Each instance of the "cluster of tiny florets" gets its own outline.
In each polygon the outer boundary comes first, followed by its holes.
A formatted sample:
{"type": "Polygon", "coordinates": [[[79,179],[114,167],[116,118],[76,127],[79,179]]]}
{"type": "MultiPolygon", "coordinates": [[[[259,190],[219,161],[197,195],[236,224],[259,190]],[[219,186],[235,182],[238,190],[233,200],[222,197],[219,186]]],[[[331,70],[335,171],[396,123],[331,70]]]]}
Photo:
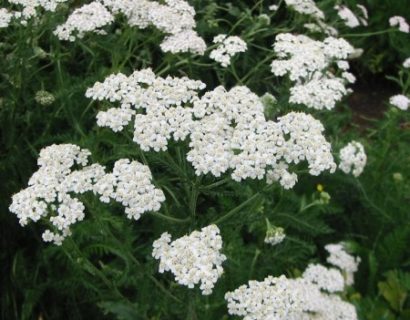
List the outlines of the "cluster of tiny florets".
{"type": "Polygon", "coordinates": [[[101,34],[105,34],[105,32],[102,28],[114,22],[114,16],[100,2],[96,1],[85,5],[73,11],[65,23],[57,27],[54,33],[61,40],[75,41],[76,38],[83,38],[86,33],[91,32],[101,34]]]}
{"type": "Polygon", "coordinates": [[[287,6],[293,8],[296,12],[314,17],[314,18],[320,20],[318,19],[324,20],[325,16],[322,10],[319,9],[313,0],[285,0],[287,6]]]}
{"type": "Polygon", "coordinates": [[[14,15],[13,13],[4,8],[0,8],[0,28],[4,28],[8,27],[14,15]]]}
{"type": "Polygon", "coordinates": [[[155,1],[147,0],[137,0],[139,1],[129,0],[120,1],[112,0],[99,0],[115,14],[121,14],[126,16],[128,20],[128,24],[143,29],[149,26],[153,26],[168,35],[160,46],[164,52],[178,53],[179,52],[192,52],[198,54],[203,55],[206,49],[206,45],[204,41],[194,30],[196,23],[194,18],[195,14],[194,8],[187,3],[189,2],[182,0],[165,0],[163,4],[155,1]]]}
{"type": "Polygon", "coordinates": [[[284,276],[276,277],[269,276],[261,282],[255,281],[249,281],[248,285],[244,285],[233,291],[225,294],[225,298],[228,303],[228,310],[229,314],[243,317],[244,320],[310,320],[323,319],[330,320],[357,320],[357,315],[354,306],[342,300],[335,292],[341,292],[344,287],[342,275],[335,269],[331,269],[318,265],[310,265],[301,278],[295,279],[289,279],[284,276]]]}
{"type": "Polygon", "coordinates": [[[83,193],[87,191],[91,191],[94,181],[104,174],[104,168],[98,165],[86,166],[90,152],[85,149],[81,149],[77,146],[69,144],[53,145],[41,150],[38,162],[39,167],[38,171],[33,174],[29,181],[27,188],[14,195],[9,210],[16,214],[19,219],[20,225],[25,226],[30,220],[36,222],[44,218],[48,218],[50,223],[54,226],[54,231],[46,230],[43,234],[44,241],[49,241],[57,244],[61,244],[64,238],[71,233],[70,226],[79,221],[83,220],[85,207],[77,198],[72,197],[71,193],[83,193]],[[82,169],[72,171],[73,166],[79,166],[82,169]]]}
{"type": "Polygon", "coordinates": [[[223,273],[222,263],[226,260],[225,255],[221,254],[222,244],[222,240],[219,229],[216,225],[211,225],[200,230],[202,231],[195,231],[189,234],[171,242],[171,235],[165,231],[159,239],[153,242],[153,252],[152,254],[154,258],[160,260],[159,269],[160,274],[168,270],[174,274],[176,282],[193,289],[195,285],[199,284],[203,295],[207,295],[211,294],[216,282],[223,273]]]}
{"type": "Polygon", "coordinates": [[[86,96],[96,100],[107,100],[120,103],[120,108],[112,108],[106,111],[99,112],[97,116],[97,125],[109,127],[116,132],[122,130],[134,119],[134,141],[139,144],[142,150],[147,151],[151,150],[158,151],[167,149],[168,141],[172,136],[175,140],[184,140],[190,132],[193,124],[191,108],[184,108],[182,104],[192,104],[194,100],[198,99],[198,91],[206,87],[202,82],[191,80],[185,77],[181,78],[166,77],[166,78],[156,77],[150,68],[141,71],[137,71],[128,77],[120,73],[106,78],[102,83],[98,82],[86,91],[86,96]]]}
{"type": "Polygon", "coordinates": [[[274,246],[280,243],[286,238],[286,234],[284,229],[282,227],[270,226],[269,224],[267,231],[266,230],[266,235],[264,241],[266,243],[272,245],[270,246],[274,246]]]}
{"type": "Polygon", "coordinates": [[[410,31],[410,27],[406,20],[406,19],[401,16],[394,16],[390,18],[389,21],[390,26],[394,27],[398,26],[399,31],[406,33],[409,33],[410,31]]]}
{"type": "Polygon", "coordinates": [[[343,292],[345,285],[345,281],[343,276],[340,271],[334,268],[328,268],[322,265],[318,264],[310,264],[304,272],[302,277],[312,283],[316,284],[320,289],[326,291],[330,293],[339,292],[343,292]]]}
{"type": "Polygon", "coordinates": [[[245,52],[247,49],[247,44],[240,38],[236,36],[229,36],[221,34],[214,38],[213,43],[217,44],[217,48],[211,51],[210,58],[220,63],[223,67],[227,67],[231,62],[231,58],[236,54],[240,52],[245,52]]]}
{"type": "Polygon", "coordinates": [[[2,8],[0,10],[0,28],[8,26],[10,22],[13,18],[17,20],[21,25],[26,25],[29,19],[38,17],[40,9],[51,12],[55,12],[57,8],[58,4],[68,1],[66,0],[7,0],[11,4],[16,5],[21,8],[21,10],[13,11],[8,11],[2,8]]]}
{"type": "Polygon", "coordinates": [[[410,58],[407,58],[403,63],[403,67],[409,69],[410,67],[410,58]]]}
{"type": "Polygon", "coordinates": [[[367,157],[363,146],[360,142],[353,141],[340,150],[340,161],[339,168],[347,174],[352,173],[356,177],[360,176],[364,169],[366,165],[367,161],[367,157]]]}
{"type": "Polygon", "coordinates": [[[356,14],[346,6],[342,5],[336,5],[335,8],[338,12],[338,16],[344,21],[345,25],[349,27],[350,28],[354,28],[360,26],[360,25],[367,26],[368,24],[367,19],[368,21],[368,13],[366,8],[362,5],[356,5],[359,10],[361,14],[361,16],[356,16],[356,14]]]}
{"type": "Polygon", "coordinates": [[[329,253],[329,257],[327,258],[327,262],[332,265],[340,269],[343,273],[345,277],[345,284],[351,286],[354,282],[354,273],[357,272],[359,264],[361,260],[359,257],[355,257],[349,254],[346,250],[344,244],[341,243],[337,244],[329,244],[324,247],[329,253]]]}
{"type": "Polygon", "coordinates": [[[349,92],[345,87],[346,83],[355,81],[354,76],[347,72],[349,65],[345,60],[355,50],[348,42],[343,39],[337,39],[333,37],[328,37],[323,41],[317,41],[303,35],[283,34],[279,34],[276,39],[274,49],[279,59],[273,61],[271,65],[271,71],[277,76],[283,76],[288,74],[290,79],[295,82],[295,86],[290,89],[290,103],[304,104],[310,108],[319,109],[331,109],[349,92]],[[333,64],[339,65],[342,60],[342,77],[337,77],[328,71],[333,64]]]}
{"type": "MultiPolygon", "coordinates": [[[[401,95],[396,95],[391,97],[389,101],[391,105],[393,105],[400,109],[405,111],[406,110],[409,108],[410,104],[410,100],[407,96],[403,95],[399,94],[401,95]]],[[[409,64],[410,66],[410,63],[409,64]]]]}
{"type": "Polygon", "coordinates": [[[210,173],[217,177],[232,169],[232,178],[237,181],[249,178],[254,179],[267,179],[269,184],[276,180],[286,189],[292,188],[298,180],[296,174],[289,172],[289,165],[307,161],[310,174],[317,175],[326,170],[335,171],[335,166],[331,152],[331,147],[322,134],[324,129],[321,123],[309,115],[302,113],[291,113],[274,121],[266,121],[264,113],[264,107],[259,97],[253,93],[246,87],[236,87],[228,91],[222,87],[218,87],[199,98],[198,91],[204,88],[204,83],[186,78],[161,78],[154,75],[150,69],[134,72],[130,77],[120,74],[108,76],[103,83],[97,83],[87,91],[87,96],[97,100],[107,100],[120,103],[121,107],[99,112],[97,122],[99,126],[106,126],[115,131],[122,131],[134,118],[134,141],[145,151],[153,150],[158,151],[167,149],[168,139],[183,140],[190,136],[189,151],[186,158],[194,167],[197,175],[210,173]]]}
{"type": "Polygon", "coordinates": [[[75,197],[88,192],[99,194],[102,201],[108,202],[109,198],[113,198],[124,206],[128,217],[138,219],[143,212],[159,210],[161,202],[165,200],[164,194],[150,183],[152,178],[148,167],[135,161],[131,162],[127,159],[123,159],[116,162],[113,173],[106,174],[105,167],[98,164],[87,165],[90,152],[75,145],[68,144],[50,146],[41,150],[38,161],[39,169],[33,174],[28,183],[28,187],[13,196],[9,210],[16,214],[22,227],[30,221],[36,222],[42,219],[48,219],[48,224],[52,224],[52,230],[48,229],[43,233],[43,240],[60,245],[65,238],[71,234],[71,226],[77,222],[82,221],[85,216],[85,205],[75,197]]]}
{"type": "Polygon", "coordinates": [[[138,220],[143,213],[157,211],[159,210],[163,201],[165,201],[165,196],[163,192],[152,184],[152,175],[148,167],[136,161],[131,161],[127,159],[120,159],[115,164],[112,173],[108,173],[101,177],[93,187],[93,191],[100,196],[101,202],[108,202],[112,199],[122,204],[125,208],[126,215],[130,219],[138,220]]]}

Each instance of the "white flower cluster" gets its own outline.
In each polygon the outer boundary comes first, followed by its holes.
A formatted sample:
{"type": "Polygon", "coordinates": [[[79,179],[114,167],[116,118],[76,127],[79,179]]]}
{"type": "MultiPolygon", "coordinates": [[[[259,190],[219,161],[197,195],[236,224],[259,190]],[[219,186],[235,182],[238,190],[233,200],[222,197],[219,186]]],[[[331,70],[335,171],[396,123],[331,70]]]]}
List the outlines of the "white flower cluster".
{"type": "Polygon", "coordinates": [[[210,58],[220,63],[224,67],[229,66],[231,62],[231,58],[236,54],[240,52],[245,52],[247,49],[247,44],[240,38],[236,36],[228,36],[224,34],[221,34],[213,38],[213,43],[217,44],[217,48],[211,51],[210,58]]]}
{"type": "Polygon", "coordinates": [[[122,14],[126,16],[130,26],[134,26],[143,29],[149,26],[153,26],[165,33],[167,36],[160,46],[163,51],[172,53],[185,52],[192,52],[198,54],[203,55],[206,49],[206,45],[204,41],[194,30],[196,23],[194,19],[195,13],[194,8],[189,5],[187,1],[181,0],[165,0],[163,4],[155,1],[147,0],[125,0],[121,1],[113,0],[99,0],[115,14],[122,14]]]}
{"type": "Polygon", "coordinates": [[[302,275],[302,277],[310,282],[315,284],[322,290],[326,291],[330,293],[341,292],[344,290],[345,284],[345,280],[343,276],[339,270],[332,268],[328,268],[322,265],[318,264],[309,264],[309,265],[302,275]]]}
{"type": "Polygon", "coordinates": [[[403,67],[409,69],[410,67],[410,57],[406,59],[403,63],[403,67]]]}
{"type": "Polygon", "coordinates": [[[115,132],[120,131],[134,119],[134,140],[145,151],[153,150],[158,151],[167,149],[168,140],[172,137],[176,140],[184,140],[191,131],[193,124],[191,108],[184,108],[181,104],[191,104],[198,99],[198,91],[206,87],[202,82],[191,80],[185,77],[181,78],[166,78],[156,77],[150,68],[135,72],[128,77],[121,73],[107,77],[103,83],[98,82],[86,91],[86,96],[95,100],[107,100],[121,103],[120,108],[114,108],[97,113],[97,125],[109,127],[115,132]],[[142,109],[146,114],[137,113],[137,109],[142,109]]]}
{"type": "Polygon", "coordinates": [[[174,275],[176,281],[180,284],[191,288],[200,283],[200,288],[203,295],[207,295],[211,294],[215,284],[223,272],[222,264],[226,259],[225,255],[221,254],[222,244],[222,240],[219,229],[216,225],[211,225],[206,227],[171,242],[171,235],[166,232],[162,234],[160,238],[153,242],[153,258],[160,260],[159,272],[171,271],[174,275]]]}
{"type": "Polygon", "coordinates": [[[363,146],[360,142],[353,141],[340,150],[340,162],[339,167],[343,172],[347,174],[352,173],[356,177],[361,175],[366,165],[367,157],[363,146]]]}
{"type": "Polygon", "coordinates": [[[320,19],[324,20],[325,16],[323,12],[323,11],[318,8],[313,0],[285,0],[286,4],[297,12],[303,14],[311,16],[319,20],[320,19]]]}
{"type": "Polygon", "coordinates": [[[394,16],[390,18],[389,21],[390,26],[394,27],[397,26],[399,27],[399,31],[406,33],[409,33],[410,31],[410,27],[406,20],[406,19],[401,16],[394,16]]]}
{"type": "MultiPolygon", "coordinates": [[[[391,105],[393,105],[400,109],[405,111],[406,110],[409,108],[410,104],[410,100],[407,96],[403,95],[399,94],[401,95],[396,95],[391,97],[389,101],[391,105]]],[[[409,59],[409,63],[410,65],[410,61],[409,59]]]]}
{"type": "Polygon", "coordinates": [[[125,212],[129,219],[138,220],[143,213],[157,211],[161,208],[161,203],[165,200],[165,196],[162,190],[156,188],[152,183],[152,175],[148,167],[136,161],[131,161],[127,159],[120,159],[115,164],[112,173],[106,174],[99,179],[94,186],[93,191],[100,195],[101,202],[109,202],[110,198],[122,204],[125,208],[125,212]]]}
{"type": "Polygon", "coordinates": [[[54,33],[60,40],[64,40],[75,41],[76,37],[82,39],[87,32],[92,32],[100,34],[105,34],[105,32],[102,28],[113,23],[114,17],[100,2],[97,1],[87,4],[73,11],[65,23],[57,27],[54,33]]]}
{"type": "Polygon", "coordinates": [[[0,8],[0,28],[4,28],[8,27],[14,15],[13,13],[8,11],[8,10],[4,8],[0,8]]]}
{"type": "Polygon", "coordinates": [[[347,6],[341,5],[337,5],[334,7],[338,12],[338,16],[344,21],[345,25],[349,27],[350,28],[355,28],[361,25],[366,26],[368,25],[368,13],[366,8],[362,5],[357,5],[357,7],[361,12],[361,16],[357,17],[347,6]]]}
{"type": "Polygon", "coordinates": [[[32,18],[37,17],[39,13],[38,9],[42,9],[46,11],[55,12],[57,8],[58,4],[68,1],[66,0],[7,0],[11,4],[20,6],[23,8],[19,11],[14,11],[10,12],[5,9],[0,9],[0,28],[8,26],[12,18],[19,20],[22,25],[26,25],[28,20],[32,18]]]}
{"type": "Polygon", "coordinates": [[[266,121],[264,114],[264,107],[259,98],[246,87],[236,87],[227,92],[224,87],[218,87],[199,98],[198,91],[204,88],[204,83],[186,78],[157,78],[150,69],[134,72],[130,77],[120,74],[108,76],[103,83],[97,83],[85,94],[95,100],[107,100],[121,103],[121,107],[97,113],[97,122],[99,126],[106,126],[115,131],[121,131],[134,117],[134,141],[145,151],[153,150],[158,151],[167,149],[168,139],[181,140],[190,137],[190,150],[186,157],[194,166],[197,175],[212,173],[216,178],[232,168],[232,179],[239,181],[249,178],[254,179],[262,179],[266,176],[268,183],[277,181],[285,188],[292,188],[298,180],[296,174],[288,171],[288,165],[307,161],[310,174],[317,175],[326,170],[334,171],[336,167],[331,154],[331,147],[322,134],[324,129],[321,123],[309,115],[302,113],[291,113],[278,119],[278,122],[266,121]],[[137,109],[142,109],[145,114],[137,113],[137,109]]]}
{"type": "Polygon", "coordinates": [[[318,265],[310,265],[301,278],[295,279],[288,279],[283,275],[277,278],[270,276],[266,278],[262,282],[254,281],[249,281],[248,285],[244,285],[233,291],[225,294],[225,298],[228,303],[228,310],[229,314],[243,317],[244,320],[321,320],[356,320],[357,318],[355,307],[347,302],[343,301],[335,292],[341,292],[344,287],[342,274],[335,269],[331,269],[318,265]]]}
{"type": "Polygon", "coordinates": [[[82,193],[92,190],[93,182],[104,174],[104,168],[98,165],[86,166],[90,152],[77,146],[69,144],[53,145],[41,150],[38,161],[39,169],[30,179],[28,183],[29,187],[14,195],[9,210],[16,214],[19,219],[20,225],[25,226],[30,220],[36,222],[43,218],[49,216],[49,220],[56,231],[46,230],[43,234],[44,241],[49,241],[60,245],[64,238],[70,234],[70,226],[75,223],[84,219],[84,205],[77,199],[72,197],[69,193],[82,193]],[[85,167],[80,170],[76,171],[70,170],[74,166],[85,167]]]}
{"type": "Polygon", "coordinates": [[[288,171],[288,164],[297,164],[304,160],[308,162],[310,174],[317,175],[326,170],[335,171],[335,166],[331,152],[331,147],[322,134],[324,129],[321,123],[309,115],[302,113],[291,113],[279,118],[277,122],[266,120],[263,112],[264,108],[259,98],[246,87],[236,87],[227,92],[222,86],[207,93],[199,100],[194,102],[194,114],[199,120],[195,121],[191,135],[190,150],[187,158],[193,165],[196,170],[197,175],[211,173],[217,177],[229,169],[233,169],[232,178],[237,181],[249,178],[254,179],[262,179],[266,176],[268,183],[278,181],[283,187],[288,189],[293,187],[297,180],[297,175],[288,171]]]}
{"type": "Polygon", "coordinates": [[[286,235],[284,229],[280,227],[275,227],[271,226],[271,228],[268,228],[264,241],[264,242],[273,246],[274,246],[280,243],[285,239],[286,235]]]}
{"type": "Polygon", "coordinates": [[[354,76],[348,72],[349,64],[346,60],[349,55],[353,53],[354,49],[346,40],[332,37],[327,37],[323,42],[314,40],[304,35],[295,35],[286,33],[278,35],[274,45],[274,49],[279,59],[272,62],[271,67],[271,71],[277,76],[283,76],[288,74],[290,79],[295,82],[295,86],[290,90],[290,102],[307,105],[309,108],[320,109],[330,109],[334,108],[336,103],[342,99],[348,92],[344,85],[348,82],[354,82],[354,76]],[[335,63],[343,72],[342,77],[337,77],[328,71],[335,63]]]}
{"type": "Polygon", "coordinates": [[[125,205],[128,217],[137,219],[142,212],[159,210],[160,202],[164,201],[163,193],[151,184],[151,177],[148,167],[135,162],[130,163],[128,159],[120,160],[116,163],[113,174],[106,174],[104,167],[98,164],[87,165],[90,152],[75,145],[68,144],[50,146],[41,150],[38,161],[39,169],[33,174],[28,183],[28,187],[13,196],[9,210],[16,214],[22,227],[27,225],[30,220],[34,222],[47,218],[53,230],[47,229],[43,234],[43,240],[60,245],[65,238],[71,234],[70,227],[77,222],[83,220],[85,216],[85,205],[73,195],[80,195],[90,191],[101,194],[102,201],[111,197],[125,205]],[[78,166],[78,170],[72,169],[78,166]]]}
{"type": "Polygon", "coordinates": [[[354,257],[346,252],[345,246],[341,243],[337,244],[329,244],[324,247],[330,254],[328,258],[327,257],[327,262],[336,267],[340,269],[343,273],[345,277],[345,282],[347,286],[353,285],[354,281],[354,273],[358,270],[358,266],[361,260],[359,257],[354,257]]]}

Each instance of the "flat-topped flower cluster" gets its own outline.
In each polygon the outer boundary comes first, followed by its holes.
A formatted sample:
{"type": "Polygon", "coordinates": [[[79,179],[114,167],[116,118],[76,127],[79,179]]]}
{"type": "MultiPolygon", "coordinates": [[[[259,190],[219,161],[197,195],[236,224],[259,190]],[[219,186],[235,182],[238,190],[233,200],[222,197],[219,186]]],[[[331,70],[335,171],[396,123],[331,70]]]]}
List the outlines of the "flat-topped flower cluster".
{"type": "Polygon", "coordinates": [[[341,272],[357,270],[358,260],[346,253],[342,244],[328,246],[331,253],[328,262],[339,268],[328,268],[319,264],[310,264],[300,278],[289,279],[284,276],[276,277],[269,276],[262,281],[249,281],[247,285],[243,285],[234,291],[224,294],[228,304],[228,314],[240,316],[245,320],[268,320],[272,319],[279,320],[314,320],[318,319],[329,320],[353,320],[357,319],[355,307],[342,299],[336,294],[343,292],[346,285],[351,284],[351,278],[345,278],[341,272]],[[335,257],[334,246],[340,247],[345,255],[335,257]]]}
{"type": "Polygon", "coordinates": [[[125,208],[128,218],[138,220],[141,214],[148,211],[157,211],[165,198],[164,194],[152,184],[152,178],[149,168],[137,162],[126,159],[119,160],[115,163],[113,173],[105,173],[105,167],[98,164],[88,165],[88,158],[91,154],[89,150],[70,144],[48,146],[41,150],[38,161],[39,169],[31,177],[27,188],[14,195],[9,210],[16,214],[22,227],[27,225],[30,220],[36,222],[42,219],[51,227],[43,233],[43,240],[60,245],[65,238],[71,234],[70,227],[77,222],[83,220],[85,216],[85,206],[78,197],[87,192],[92,192],[100,196],[101,201],[109,202],[109,198],[121,203],[125,208]]]}
{"type": "Polygon", "coordinates": [[[222,240],[219,229],[216,225],[211,225],[201,229],[201,231],[195,231],[189,234],[171,242],[171,235],[166,232],[162,234],[160,238],[153,243],[153,252],[152,254],[154,258],[160,260],[159,268],[159,272],[171,271],[174,275],[176,280],[179,284],[187,286],[191,288],[200,283],[200,288],[203,295],[207,295],[211,294],[215,284],[223,272],[222,263],[226,260],[226,256],[220,253],[222,246],[222,240]]]}
{"type": "Polygon", "coordinates": [[[192,163],[197,175],[209,173],[217,177],[230,170],[232,178],[237,181],[249,178],[254,179],[267,179],[269,184],[276,180],[285,188],[292,188],[297,180],[297,174],[289,172],[289,165],[307,161],[310,174],[317,175],[326,170],[334,171],[336,167],[331,152],[331,146],[323,136],[324,126],[311,116],[303,113],[292,112],[273,121],[266,121],[264,113],[264,107],[259,97],[244,86],[235,87],[229,91],[220,86],[200,97],[198,91],[205,87],[204,83],[186,78],[156,77],[150,69],[134,72],[130,77],[120,74],[108,76],[103,83],[98,82],[92,87],[88,89],[86,95],[95,100],[106,100],[119,103],[121,107],[99,112],[97,116],[97,125],[110,127],[114,131],[121,131],[134,119],[134,141],[145,151],[154,151],[167,150],[169,139],[182,140],[190,138],[187,160],[192,163]]]}
{"type": "Polygon", "coordinates": [[[356,177],[361,175],[366,165],[367,161],[367,156],[365,152],[364,148],[362,144],[356,141],[352,141],[340,150],[340,159],[339,168],[347,174],[352,173],[356,177]]]}
{"type": "Polygon", "coordinates": [[[348,92],[345,86],[347,83],[356,81],[354,76],[348,72],[349,64],[346,60],[355,50],[346,40],[332,37],[328,37],[323,41],[314,40],[304,35],[295,35],[286,33],[277,35],[274,45],[274,49],[279,59],[275,60],[271,63],[271,71],[277,76],[283,76],[288,75],[290,80],[294,82],[294,86],[290,89],[290,97],[289,102],[297,104],[302,104],[314,109],[333,109],[335,106],[348,92]],[[329,71],[331,67],[341,70],[341,75],[337,76],[329,71]]]}

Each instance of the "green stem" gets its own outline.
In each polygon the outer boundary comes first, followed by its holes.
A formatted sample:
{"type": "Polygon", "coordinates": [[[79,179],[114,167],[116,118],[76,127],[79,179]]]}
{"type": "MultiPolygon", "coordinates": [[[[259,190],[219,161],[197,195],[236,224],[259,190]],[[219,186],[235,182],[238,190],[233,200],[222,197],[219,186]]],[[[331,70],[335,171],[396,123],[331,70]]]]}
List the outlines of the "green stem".
{"type": "Polygon", "coordinates": [[[233,209],[223,216],[211,224],[218,224],[223,222],[228,219],[235,214],[241,210],[249,204],[260,196],[260,192],[257,193],[253,195],[253,196],[242,203],[238,206],[233,209]]]}
{"type": "Polygon", "coordinates": [[[383,34],[395,32],[399,32],[399,30],[397,29],[386,29],[388,30],[383,30],[379,31],[366,33],[356,34],[346,34],[339,36],[344,38],[351,37],[369,37],[371,36],[383,34]]]}
{"type": "Polygon", "coordinates": [[[177,218],[176,218],[162,214],[158,212],[153,212],[149,214],[151,215],[158,218],[169,221],[174,223],[183,224],[189,222],[190,218],[181,219],[177,218]]]}

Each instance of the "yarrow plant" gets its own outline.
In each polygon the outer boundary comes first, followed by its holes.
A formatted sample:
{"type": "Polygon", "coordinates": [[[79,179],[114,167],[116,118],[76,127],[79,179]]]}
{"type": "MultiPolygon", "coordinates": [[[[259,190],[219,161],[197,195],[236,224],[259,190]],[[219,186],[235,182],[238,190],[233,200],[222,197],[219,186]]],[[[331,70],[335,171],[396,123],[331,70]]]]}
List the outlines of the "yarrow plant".
{"type": "Polygon", "coordinates": [[[335,105],[349,92],[344,85],[355,80],[352,74],[347,71],[349,67],[347,59],[354,49],[348,42],[343,39],[338,39],[331,37],[326,38],[323,42],[315,40],[303,35],[283,34],[279,34],[276,38],[274,49],[279,59],[273,61],[271,65],[271,71],[277,76],[283,76],[288,75],[290,80],[296,84],[290,89],[290,95],[289,102],[297,104],[303,104],[310,108],[317,109],[333,109],[335,105]],[[343,72],[341,77],[332,74],[329,69],[335,63],[343,72]]]}
{"type": "Polygon", "coordinates": [[[245,42],[237,36],[229,36],[222,34],[215,37],[213,41],[218,47],[210,52],[210,58],[220,63],[224,68],[231,64],[231,58],[236,54],[240,52],[244,52],[247,50],[247,46],[245,42]]]}
{"type": "Polygon", "coordinates": [[[62,145],[53,145],[43,149],[38,160],[39,169],[29,180],[29,187],[14,195],[10,207],[10,211],[16,214],[22,227],[26,225],[31,221],[36,222],[43,219],[52,227],[43,233],[43,240],[61,245],[65,237],[71,235],[71,226],[77,222],[82,221],[85,216],[85,206],[75,195],[79,196],[90,191],[100,195],[101,201],[108,202],[110,198],[122,203],[126,208],[127,217],[137,220],[144,211],[157,211],[165,198],[161,190],[156,189],[151,183],[152,178],[148,168],[136,162],[131,162],[126,159],[117,161],[112,174],[106,174],[104,167],[98,164],[87,165],[90,151],[71,144],[62,145]],[[77,166],[81,167],[77,170],[72,169],[77,166]]]}
{"type": "MultiPolygon", "coordinates": [[[[276,277],[269,276],[261,282],[255,281],[249,281],[248,285],[243,285],[232,292],[226,293],[225,298],[228,303],[228,312],[233,315],[236,315],[248,320],[287,319],[340,319],[351,320],[358,319],[354,306],[342,300],[337,294],[343,292],[346,284],[342,275],[339,270],[332,268],[327,268],[324,266],[311,264],[304,272],[301,278],[289,279],[284,276],[276,277]]],[[[334,259],[328,259],[337,263],[334,259]]]]}
{"type": "Polygon", "coordinates": [[[159,272],[170,271],[175,275],[175,279],[179,284],[187,286],[191,288],[200,283],[200,288],[203,295],[210,295],[218,279],[223,273],[222,263],[226,260],[226,256],[220,253],[222,246],[222,240],[219,229],[216,225],[211,225],[200,230],[202,231],[193,231],[190,235],[171,241],[171,236],[166,232],[162,234],[160,238],[153,243],[153,250],[152,254],[154,258],[160,260],[159,272]]]}
{"type": "Polygon", "coordinates": [[[367,157],[363,146],[360,142],[352,141],[346,146],[340,150],[340,162],[339,167],[343,172],[347,174],[352,173],[356,177],[361,175],[366,165],[367,157]]]}

